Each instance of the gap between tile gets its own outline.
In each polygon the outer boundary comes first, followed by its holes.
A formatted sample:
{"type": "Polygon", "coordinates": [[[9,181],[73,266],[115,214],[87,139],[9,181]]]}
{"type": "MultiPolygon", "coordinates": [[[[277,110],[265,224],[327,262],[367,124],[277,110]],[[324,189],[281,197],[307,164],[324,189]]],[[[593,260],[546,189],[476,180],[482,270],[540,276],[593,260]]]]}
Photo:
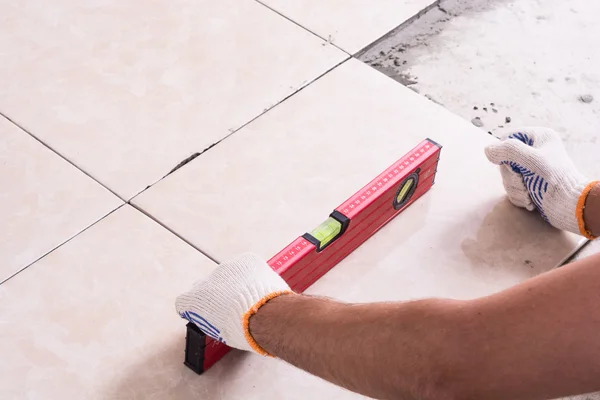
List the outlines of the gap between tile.
{"type": "Polygon", "coordinates": [[[217,264],[221,264],[217,259],[206,252],[199,248],[179,234],[167,226],[140,207],[135,204],[131,203],[126,203],[129,205],[133,207],[133,208],[152,220],[160,226],[178,238],[209,259],[217,264]]]}
{"type": "Polygon", "coordinates": [[[57,249],[61,247],[92,227],[127,204],[124,202],[116,208],[111,211],[94,222],[80,231],[65,240],[30,263],[24,267],[0,282],[0,286],[14,277],[27,269],[31,266],[39,261],[57,249]]]}
{"type": "Polygon", "coordinates": [[[442,0],[436,0],[431,4],[424,8],[407,20],[402,22],[395,28],[375,40],[354,54],[352,54],[332,42],[330,37],[327,38],[323,37],[275,9],[259,0],[254,0],[258,3],[284,18],[292,23],[316,36],[345,53],[357,59],[360,57],[370,49],[386,39],[390,36],[392,36],[412,23],[433,8],[440,8],[440,10],[445,11],[440,5],[442,0]]]}
{"type": "Polygon", "coordinates": [[[116,208],[100,218],[96,221],[70,237],[61,243],[45,253],[21,269],[0,282],[1,285],[13,278],[27,269],[31,266],[59,248],[68,243],[84,232],[93,227],[109,216],[125,206],[130,206],[134,209],[150,219],[188,245],[216,264],[220,264],[220,262],[206,252],[196,246],[181,236],[148,213],[144,210],[134,204],[128,202],[124,202],[116,208]]]}
{"type": "Polygon", "coordinates": [[[593,246],[594,243],[595,242],[587,239],[582,239],[581,243],[568,255],[565,258],[558,267],[566,265],[581,259],[581,254],[585,254],[585,252],[593,246]]]}
{"type": "Polygon", "coordinates": [[[327,39],[310,30],[259,0],[254,0],[259,4],[284,18],[297,26],[323,40],[348,55],[348,57],[332,67],[296,91],[285,97],[274,105],[268,108],[258,115],[231,132],[223,138],[212,144],[200,152],[196,152],[184,159],[168,172],[165,176],[150,184],[129,199],[125,199],[72,162],[66,157],[36,136],[31,132],[5,114],[0,111],[0,115],[25,132],[41,144],[56,154],[71,165],[79,170],[91,179],[106,189],[111,193],[126,203],[131,205],[130,201],[185,165],[223,141],[258,118],[310,85],[347,61],[352,58],[357,58],[384,39],[402,29],[409,24],[410,24],[432,8],[439,6],[440,0],[436,1],[394,29],[361,50],[354,55],[350,54],[327,39]]]}
{"type": "Polygon", "coordinates": [[[37,137],[31,132],[0,111],[0,116],[4,118],[30,136],[42,145],[50,150],[61,158],[124,202],[124,203],[85,228],[68,238],[21,269],[0,282],[1,285],[13,278],[55,250],[69,242],[83,232],[94,226],[101,221],[125,205],[129,205],[149,218],[215,263],[219,264],[219,261],[201,249],[191,243],[148,213],[144,210],[131,203],[133,199],[159,182],[194,159],[234,134],[263,115],[312,84],[333,70],[353,58],[349,56],[330,68],[320,75],[296,91],[290,94],[249,121],[245,123],[218,141],[212,144],[202,151],[193,154],[180,162],[167,174],[162,178],[151,184],[128,200],[124,199],[112,190],[75,164],[63,155],[37,137]]]}
{"type": "Polygon", "coordinates": [[[382,41],[391,35],[393,35],[418,19],[432,8],[439,6],[440,1],[438,0],[422,10],[408,20],[403,22],[397,27],[353,55],[350,54],[330,41],[328,38],[324,38],[274,9],[259,0],[255,0],[256,2],[301,28],[327,42],[331,45],[348,55],[348,57],[332,67],[296,91],[285,97],[274,105],[268,108],[258,115],[231,132],[226,136],[199,152],[194,153],[179,163],[163,177],[145,188],[128,200],[124,199],[108,187],[100,182],[88,173],[80,168],[63,155],[37,137],[31,132],[0,111],[0,116],[5,118],[47,148],[117,197],[125,202],[90,225],[64,241],[9,277],[0,282],[0,285],[8,281],[63,245],[69,242],[80,234],[92,227],[125,205],[129,205],[149,218],[212,261],[218,264],[220,262],[205,251],[197,247],[141,208],[131,203],[133,199],[179,169],[203,154],[271,110],[309,86],[352,58],[357,58],[382,41]]]}
{"type": "Polygon", "coordinates": [[[148,186],[133,196],[129,200],[125,201],[130,205],[132,200],[164,179],[184,166],[230,137],[242,129],[287,100],[311,85],[323,77],[349,60],[353,58],[351,55],[339,62],[294,92],[285,97],[253,118],[236,129],[232,130],[229,134],[209,146],[200,152],[195,152],[181,161],[164,176],[148,186]]]}
{"type": "Polygon", "coordinates": [[[263,6],[282,17],[292,23],[306,31],[325,41],[330,45],[338,49],[351,57],[352,55],[332,42],[330,36],[329,38],[325,38],[307,28],[290,18],[266,4],[258,0],[254,0],[258,3],[263,6]]]}
{"type": "Polygon", "coordinates": [[[0,116],[4,118],[21,130],[30,136],[43,146],[50,150],[59,157],[75,168],[80,171],[89,178],[107,190],[112,194],[124,202],[128,200],[124,199],[115,192],[82,169],[80,168],[66,157],[40,139],[31,132],[2,112],[0,110],[0,116]]]}

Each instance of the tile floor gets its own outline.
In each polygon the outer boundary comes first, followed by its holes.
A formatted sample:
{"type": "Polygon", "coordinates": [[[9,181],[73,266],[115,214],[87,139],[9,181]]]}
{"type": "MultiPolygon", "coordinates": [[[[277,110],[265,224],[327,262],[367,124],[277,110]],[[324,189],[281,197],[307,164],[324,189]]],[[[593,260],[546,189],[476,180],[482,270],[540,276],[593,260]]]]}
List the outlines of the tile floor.
{"type": "Polygon", "coordinates": [[[87,177],[86,175],[20,129],[4,117],[0,116],[0,180],[3,188],[0,194],[0,225],[2,229],[0,236],[0,282],[5,280],[77,234],[121,205],[122,201],[103,187],[87,177]]]}
{"type": "Polygon", "coordinates": [[[2,399],[44,398],[95,399],[164,397],[165,392],[174,398],[191,398],[194,389],[185,384],[185,379],[192,379],[192,374],[180,367],[183,352],[182,327],[171,300],[196,280],[210,273],[216,264],[129,205],[125,205],[0,287],[0,355],[0,383],[2,399]],[[172,378],[180,375],[181,379],[165,384],[165,377],[172,378]]]}
{"type": "Polygon", "coordinates": [[[329,0],[325,1],[311,0],[288,1],[284,0],[259,0],[264,4],[350,54],[356,53],[405,22],[410,20],[438,2],[437,0],[329,0]]]}
{"type": "MultiPolygon", "coordinates": [[[[411,222],[407,226],[422,230],[423,238],[445,231],[435,220],[460,226],[461,233],[454,238],[462,240],[474,236],[493,219],[492,210],[499,206],[496,216],[507,217],[502,186],[496,167],[486,161],[482,148],[496,140],[488,135],[481,135],[474,126],[400,85],[390,85],[390,79],[353,58],[241,130],[221,144],[135,198],[132,202],[217,260],[221,261],[249,248],[266,258],[272,256],[299,235],[324,220],[334,208],[427,136],[444,145],[435,190],[427,197],[433,202],[422,215],[424,227],[418,228],[411,222]],[[397,119],[402,121],[402,129],[395,126],[397,119]],[[457,188],[456,176],[463,178],[457,188]],[[432,200],[439,195],[441,201],[432,200]]],[[[518,237],[517,220],[510,240],[523,241],[529,235],[533,235],[522,248],[533,257],[548,257],[534,262],[539,266],[555,265],[578,240],[576,236],[552,234],[534,219],[528,219],[523,236],[518,237]],[[558,252],[534,251],[536,246],[544,247],[545,241],[551,241],[558,252]]],[[[505,253],[502,234],[495,221],[497,230],[490,228],[482,248],[473,248],[473,257],[493,263],[490,246],[505,253]]]]}
{"type": "Polygon", "coordinates": [[[554,267],[581,244],[578,237],[554,231],[533,214],[513,208],[504,198],[498,172],[483,157],[482,147],[494,140],[457,116],[349,56],[430,5],[424,2],[353,1],[354,8],[332,0],[305,7],[247,0],[214,2],[122,3],[111,0],[81,4],[71,0],[60,0],[49,7],[35,0],[0,1],[0,75],[11,78],[0,82],[0,127],[0,178],[4,188],[0,198],[0,281],[22,270],[0,285],[0,399],[263,398],[360,398],[283,363],[233,351],[201,378],[182,365],[184,326],[172,307],[175,296],[217,266],[207,255],[219,261],[248,249],[268,258],[291,240],[321,222],[334,207],[427,136],[445,145],[435,188],[309,289],[313,292],[351,301],[408,299],[434,295],[467,298],[494,292],[554,267]],[[186,158],[222,141],[165,178],[169,171],[186,158]]]}
{"type": "Polygon", "coordinates": [[[154,2],[109,0],[100,3],[65,0],[53,2],[51,9],[31,0],[17,2],[1,1],[3,26],[0,30],[0,46],[3,50],[0,75],[12,77],[0,86],[0,111],[126,200],[160,179],[184,159],[214,144],[347,58],[346,54],[253,0],[189,1],[154,2]]]}

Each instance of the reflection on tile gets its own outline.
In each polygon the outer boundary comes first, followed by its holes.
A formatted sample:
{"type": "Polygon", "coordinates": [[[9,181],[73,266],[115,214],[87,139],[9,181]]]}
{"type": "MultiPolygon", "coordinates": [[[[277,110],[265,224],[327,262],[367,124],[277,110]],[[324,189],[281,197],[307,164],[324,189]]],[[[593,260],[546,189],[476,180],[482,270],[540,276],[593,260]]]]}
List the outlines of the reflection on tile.
{"type": "Polygon", "coordinates": [[[327,0],[322,1],[311,0],[288,1],[284,0],[260,0],[260,1],[311,31],[335,44],[350,54],[356,53],[405,22],[409,20],[436,2],[432,0],[327,0]]]}
{"type": "Polygon", "coordinates": [[[58,156],[6,119],[0,116],[0,203],[0,283],[9,277],[118,207],[123,202],[114,195],[58,156]]]}
{"type": "Polygon", "coordinates": [[[0,76],[11,77],[0,82],[0,110],[124,198],[129,198],[165,175],[182,160],[216,142],[309,82],[342,60],[347,55],[253,0],[189,1],[152,2],[107,0],[99,2],[60,0],[47,7],[34,0],[3,3],[0,30],[0,76]]]}
{"type": "Polygon", "coordinates": [[[188,289],[195,280],[206,277],[216,265],[188,245],[130,206],[124,206],[68,243],[39,261],[34,266],[0,287],[0,338],[0,385],[3,399],[39,398],[44,399],[261,399],[268,398],[305,399],[308,390],[326,398],[353,398],[357,397],[281,362],[270,360],[254,355],[232,352],[205,375],[198,376],[183,365],[185,324],[174,311],[174,299],[180,293],[188,289]]]}
{"type": "Polygon", "coordinates": [[[336,269],[340,283],[325,279],[315,290],[349,299],[393,298],[432,294],[469,297],[501,288],[553,267],[577,245],[579,237],[551,229],[535,214],[513,208],[506,200],[498,170],[485,159],[483,147],[497,139],[481,134],[477,128],[356,60],[351,60],[246,127],[229,140],[216,147],[135,199],[136,204],[218,260],[223,260],[249,249],[268,259],[298,236],[318,225],[337,206],[427,136],[444,145],[436,183],[431,192],[407,210],[387,228],[372,239],[372,251],[362,250],[336,269]],[[408,279],[411,287],[401,291],[408,279]]]}
{"type": "MultiPolygon", "coordinates": [[[[0,364],[0,385],[7,398],[24,398],[26,393],[34,393],[41,398],[95,399],[100,398],[135,398],[136,381],[124,382],[127,376],[139,374],[158,379],[167,374],[174,376],[182,370],[184,324],[174,311],[174,297],[189,287],[195,280],[207,275],[214,267],[214,263],[130,206],[125,206],[38,262],[31,268],[0,287],[0,337],[0,352],[4,361],[0,364]]],[[[167,386],[153,390],[169,390],[167,386]]]]}
{"type": "MultiPolygon", "coordinates": [[[[534,214],[516,208],[500,197],[473,196],[460,202],[447,196],[451,183],[445,184],[439,178],[437,187],[353,253],[309,289],[309,293],[321,294],[353,302],[391,301],[433,297],[468,299],[487,295],[507,288],[555,267],[568,252],[577,245],[579,238],[556,230],[550,227],[534,214]]],[[[472,186],[467,193],[474,193],[472,186]]]]}

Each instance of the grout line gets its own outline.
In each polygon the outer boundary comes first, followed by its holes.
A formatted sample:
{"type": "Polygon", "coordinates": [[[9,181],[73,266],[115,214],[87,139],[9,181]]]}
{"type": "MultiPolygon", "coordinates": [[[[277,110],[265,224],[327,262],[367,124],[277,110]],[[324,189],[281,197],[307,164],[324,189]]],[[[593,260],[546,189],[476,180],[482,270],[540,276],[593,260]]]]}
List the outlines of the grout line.
{"type": "Polygon", "coordinates": [[[591,242],[591,241],[585,238],[582,238],[573,250],[564,257],[558,264],[555,268],[559,268],[568,264],[574,261],[576,256],[588,246],[591,242]]]}
{"type": "Polygon", "coordinates": [[[227,135],[204,150],[198,155],[180,167],[173,170],[157,181],[130,198],[126,203],[133,207],[154,221],[162,227],[205,256],[215,263],[220,264],[218,260],[207,252],[201,249],[189,241],[145,210],[139,206],[132,202],[135,198],[167,177],[185,167],[203,154],[233,135],[265,114],[272,110],[290,98],[316,82],[317,81],[352,58],[350,55],[338,63],[336,64],[308,83],[284,98],[271,107],[262,112],[227,135]]]}
{"type": "Polygon", "coordinates": [[[73,235],[50,250],[45,253],[24,267],[0,282],[0,286],[9,280],[13,278],[27,269],[31,266],[39,261],[48,255],[69,242],[100,222],[127,204],[128,203],[123,203],[116,208],[100,218],[88,226],[73,235]]]}
{"type": "Polygon", "coordinates": [[[436,0],[399,25],[367,45],[360,50],[352,54],[330,41],[330,38],[325,38],[313,31],[309,29],[265,3],[261,0],[255,0],[255,1],[299,27],[307,31],[333,46],[346,54],[358,59],[370,49],[391,36],[395,34],[418,19],[430,10],[439,6],[442,0],[436,0]]]}
{"type": "Polygon", "coordinates": [[[347,57],[298,89],[285,97],[272,106],[266,109],[259,114],[237,128],[233,130],[228,134],[202,151],[199,155],[195,157],[184,165],[172,171],[148,186],[133,196],[127,201],[128,203],[135,199],[138,196],[172,174],[184,169],[185,166],[191,163],[202,155],[233,135],[262,116],[274,109],[293,96],[299,93],[326,75],[352,58],[349,54],[347,57]]]}
{"type": "Polygon", "coordinates": [[[390,37],[393,36],[421,17],[432,9],[438,7],[441,1],[442,0],[435,0],[433,3],[427,6],[418,12],[410,18],[399,25],[398,26],[382,36],[355,53],[352,57],[359,59],[367,52],[372,48],[376,46],[390,37]]]}
{"type": "MultiPolygon", "coordinates": [[[[125,205],[130,205],[154,221],[168,231],[215,263],[219,264],[218,260],[199,248],[154,217],[140,207],[131,202],[136,197],[164,179],[176,171],[171,171],[166,175],[133,196],[128,201],[123,198],[76,165],[64,156],[19,124],[8,117],[5,113],[0,112],[0,116],[3,117],[55,154],[97,183],[124,202],[116,208],[93,223],[42,255],[21,269],[0,282],[1,285],[27,269],[32,265],[81,234],[125,205]]],[[[352,58],[348,53],[342,50],[347,56],[342,60],[295,91],[291,93],[247,122],[243,124],[218,141],[204,150],[202,154],[231,136],[290,98],[303,90],[352,58]]],[[[179,169],[182,169],[186,165],[182,165],[179,169]]],[[[193,161],[192,159],[186,164],[193,161]]]]}
{"type": "Polygon", "coordinates": [[[260,0],[254,0],[258,3],[292,23],[297,26],[319,38],[324,41],[348,55],[351,56],[351,54],[346,51],[335,44],[329,39],[325,38],[305,27],[299,24],[299,23],[288,17],[272,7],[264,3],[260,0]]]}
{"type": "Polygon", "coordinates": [[[143,208],[131,203],[127,203],[132,207],[146,216],[152,220],[160,226],[190,246],[215,263],[220,264],[218,260],[207,253],[183,237],[156,218],[147,212],[143,208]]]}
{"type": "Polygon", "coordinates": [[[0,116],[4,118],[17,127],[30,136],[40,144],[48,149],[81,172],[114,195],[125,203],[127,201],[115,192],[75,164],[59,152],[43,141],[21,125],[7,116],[5,113],[0,112],[0,116]]]}

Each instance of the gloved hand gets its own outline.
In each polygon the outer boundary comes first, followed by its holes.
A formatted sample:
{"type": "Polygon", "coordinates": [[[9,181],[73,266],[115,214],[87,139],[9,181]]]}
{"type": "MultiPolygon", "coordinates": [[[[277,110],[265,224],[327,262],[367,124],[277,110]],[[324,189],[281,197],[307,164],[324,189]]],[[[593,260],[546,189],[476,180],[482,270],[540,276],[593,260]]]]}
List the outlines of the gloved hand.
{"type": "Polygon", "coordinates": [[[265,356],[269,354],[256,343],[249,332],[248,325],[250,317],[256,313],[261,306],[271,299],[285,293],[292,293],[286,282],[262,259],[252,254],[244,254],[232,260],[222,263],[206,280],[196,283],[190,291],[179,296],[176,300],[176,309],[181,317],[193,323],[207,335],[232,347],[243,350],[256,352],[265,356]]]}
{"type": "Polygon", "coordinates": [[[503,182],[509,198],[513,204],[531,211],[537,209],[545,220],[557,228],[575,233],[579,233],[591,239],[592,235],[585,227],[583,216],[586,198],[595,183],[578,172],[563,146],[560,138],[555,131],[545,128],[528,128],[507,134],[500,143],[488,146],[485,150],[487,158],[492,162],[500,166],[503,182]]]}

